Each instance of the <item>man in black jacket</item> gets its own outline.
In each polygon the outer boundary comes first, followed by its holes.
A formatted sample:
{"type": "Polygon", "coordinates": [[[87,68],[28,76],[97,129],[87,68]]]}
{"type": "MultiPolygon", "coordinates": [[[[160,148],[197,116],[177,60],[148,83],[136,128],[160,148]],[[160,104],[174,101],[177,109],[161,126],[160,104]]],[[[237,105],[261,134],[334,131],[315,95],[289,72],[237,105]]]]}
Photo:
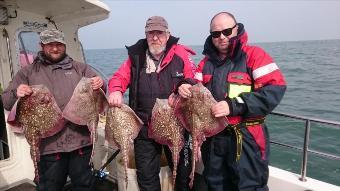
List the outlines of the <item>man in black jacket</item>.
{"type": "MultiPolygon", "coordinates": [[[[136,162],[138,184],[141,191],[160,191],[160,182],[159,178],[160,166],[160,158],[163,146],[157,143],[152,139],[148,138],[148,126],[151,116],[151,112],[157,98],[167,99],[181,80],[188,78],[193,78],[194,74],[195,66],[190,58],[190,54],[194,52],[185,46],[177,44],[179,39],[170,35],[167,22],[163,17],[157,16],[153,16],[146,21],[145,32],[146,38],[140,40],[133,46],[127,47],[129,57],[114,74],[109,82],[109,101],[110,105],[119,107],[122,103],[123,99],[123,94],[129,86],[129,105],[143,121],[144,125],[134,143],[135,158],[136,162]]],[[[180,158],[178,166],[176,182],[176,191],[188,190],[189,176],[191,169],[191,156],[189,134],[186,132],[185,137],[186,142],[184,148],[180,153],[180,158]]],[[[171,153],[168,147],[164,147],[165,152],[170,167],[173,168],[171,153]]]]}

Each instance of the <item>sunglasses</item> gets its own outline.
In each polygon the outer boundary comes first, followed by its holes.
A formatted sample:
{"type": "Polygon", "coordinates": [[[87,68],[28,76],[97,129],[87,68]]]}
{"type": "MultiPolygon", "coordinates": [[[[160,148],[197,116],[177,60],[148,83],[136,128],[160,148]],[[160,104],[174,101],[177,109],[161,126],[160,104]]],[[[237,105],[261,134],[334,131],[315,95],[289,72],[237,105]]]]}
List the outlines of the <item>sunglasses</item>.
{"type": "Polygon", "coordinates": [[[228,36],[232,34],[232,30],[238,25],[236,23],[232,28],[228,28],[221,31],[211,31],[210,33],[213,38],[219,38],[221,34],[221,33],[225,36],[227,37],[228,36]]]}

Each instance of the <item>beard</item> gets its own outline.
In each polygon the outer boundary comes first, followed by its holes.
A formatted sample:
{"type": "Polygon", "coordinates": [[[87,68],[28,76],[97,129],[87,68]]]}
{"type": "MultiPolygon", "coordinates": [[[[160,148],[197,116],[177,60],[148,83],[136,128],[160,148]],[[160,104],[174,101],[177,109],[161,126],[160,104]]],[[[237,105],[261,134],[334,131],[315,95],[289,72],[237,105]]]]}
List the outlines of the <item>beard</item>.
{"type": "Polygon", "coordinates": [[[163,53],[166,48],[165,46],[156,47],[152,46],[149,46],[149,50],[152,55],[158,55],[162,53],[163,53]]]}
{"type": "Polygon", "coordinates": [[[53,57],[49,54],[45,53],[45,55],[46,59],[52,63],[57,63],[63,60],[66,56],[66,52],[62,52],[64,53],[60,53],[58,57],[53,57]]]}

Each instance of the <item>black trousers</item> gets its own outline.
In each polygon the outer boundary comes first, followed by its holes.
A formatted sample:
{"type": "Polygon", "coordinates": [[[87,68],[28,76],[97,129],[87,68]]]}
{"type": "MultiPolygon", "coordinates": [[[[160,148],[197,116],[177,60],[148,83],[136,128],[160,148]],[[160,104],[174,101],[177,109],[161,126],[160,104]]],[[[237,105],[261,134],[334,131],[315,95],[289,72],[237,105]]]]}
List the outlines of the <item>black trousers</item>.
{"type": "Polygon", "coordinates": [[[265,143],[264,156],[262,156],[259,147],[254,138],[245,127],[240,129],[243,137],[242,150],[240,160],[236,161],[236,136],[234,130],[227,129],[216,135],[207,139],[203,144],[201,149],[204,166],[203,174],[209,191],[268,191],[267,183],[269,175],[268,165],[269,149],[269,139],[267,130],[265,126],[261,126],[258,133],[263,133],[263,140],[265,143]]]}
{"type": "MultiPolygon", "coordinates": [[[[148,130],[146,126],[143,126],[139,134],[134,142],[134,147],[135,157],[137,172],[137,180],[139,187],[140,191],[161,191],[159,175],[160,169],[160,157],[162,153],[162,148],[164,148],[165,154],[170,168],[173,169],[172,156],[170,149],[166,146],[157,143],[152,139],[148,138],[148,130]]],[[[191,167],[191,152],[189,139],[189,135],[187,132],[185,135],[185,144],[184,148],[180,151],[180,157],[177,169],[177,173],[175,185],[175,191],[186,191],[190,190],[189,186],[191,167]]]]}
{"type": "Polygon", "coordinates": [[[40,179],[37,187],[37,191],[62,191],[67,179],[67,176],[69,176],[71,180],[71,185],[72,191],[94,191],[94,178],[92,174],[91,168],[89,164],[90,158],[91,156],[92,146],[88,146],[71,152],[42,155],[39,163],[38,163],[40,179]]]}

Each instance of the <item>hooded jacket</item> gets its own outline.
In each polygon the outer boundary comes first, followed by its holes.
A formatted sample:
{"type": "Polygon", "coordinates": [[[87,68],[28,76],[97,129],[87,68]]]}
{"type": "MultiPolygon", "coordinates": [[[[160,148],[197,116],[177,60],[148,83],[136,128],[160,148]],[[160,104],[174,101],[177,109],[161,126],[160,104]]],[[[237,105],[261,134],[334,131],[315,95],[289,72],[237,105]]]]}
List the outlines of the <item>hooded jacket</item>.
{"type": "Polygon", "coordinates": [[[240,130],[244,133],[249,132],[256,143],[262,155],[263,160],[267,157],[266,150],[269,141],[264,131],[267,131],[264,122],[265,116],[271,112],[280,102],[286,90],[286,82],[279,68],[270,56],[261,48],[254,46],[249,46],[247,43],[248,38],[244,28],[243,24],[239,23],[237,36],[230,39],[226,59],[222,60],[219,56],[218,51],[212,43],[212,37],[208,36],[205,43],[203,53],[205,56],[199,64],[195,76],[196,79],[201,82],[209,89],[216,100],[219,101],[226,100],[229,106],[230,113],[227,117],[230,125],[239,125],[239,127],[247,127],[240,130]]]}
{"type": "Polygon", "coordinates": [[[273,110],[280,102],[286,90],[286,82],[279,68],[270,56],[261,48],[254,46],[249,46],[247,43],[248,37],[243,25],[244,24],[238,23],[238,35],[230,40],[230,44],[228,48],[228,55],[225,60],[221,60],[215,47],[212,42],[212,38],[210,35],[206,40],[203,53],[205,56],[198,65],[195,78],[200,81],[210,90],[217,101],[227,100],[230,108],[230,114],[228,118],[231,124],[235,124],[250,119],[263,118],[273,110]]]}
{"type": "MultiPolygon", "coordinates": [[[[39,52],[36,59],[34,60],[33,64],[25,66],[19,70],[7,88],[3,93],[2,97],[4,108],[7,110],[11,110],[17,99],[16,94],[16,89],[20,84],[33,85],[37,85],[41,84],[47,87],[54,97],[60,109],[63,110],[69,101],[76,86],[82,77],[93,77],[97,74],[91,70],[89,65],[77,62],[67,55],[64,59],[57,63],[52,63],[46,59],[43,53],[39,52]]],[[[48,154],[60,152],[69,152],[92,144],[90,138],[90,134],[87,127],[77,125],[70,122],[67,122],[64,127],[60,132],[53,136],[42,139],[40,148],[41,154],[48,154]]]]}

